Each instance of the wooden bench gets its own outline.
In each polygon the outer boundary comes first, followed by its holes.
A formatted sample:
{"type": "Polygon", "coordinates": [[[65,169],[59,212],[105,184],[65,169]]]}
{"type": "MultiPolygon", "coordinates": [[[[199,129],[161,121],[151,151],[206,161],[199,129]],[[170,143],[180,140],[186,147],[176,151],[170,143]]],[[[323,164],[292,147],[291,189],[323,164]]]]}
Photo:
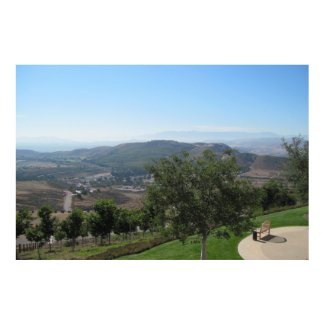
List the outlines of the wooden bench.
{"type": "Polygon", "coordinates": [[[270,234],[270,230],[271,222],[268,220],[267,220],[263,222],[260,228],[255,230],[255,231],[259,237],[260,240],[262,238],[262,234],[266,232],[267,232],[269,236],[270,234]]]}

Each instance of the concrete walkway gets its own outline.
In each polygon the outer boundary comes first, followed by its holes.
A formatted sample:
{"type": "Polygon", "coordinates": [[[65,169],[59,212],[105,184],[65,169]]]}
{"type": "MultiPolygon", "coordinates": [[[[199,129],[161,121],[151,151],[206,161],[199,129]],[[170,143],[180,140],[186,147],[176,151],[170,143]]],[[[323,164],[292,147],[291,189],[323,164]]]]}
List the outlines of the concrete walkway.
{"type": "Polygon", "coordinates": [[[238,251],[243,259],[252,260],[308,260],[308,226],[294,226],[290,227],[271,228],[270,236],[268,235],[257,241],[254,241],[251,235],[243,239],[238,246],[238,251]]]}

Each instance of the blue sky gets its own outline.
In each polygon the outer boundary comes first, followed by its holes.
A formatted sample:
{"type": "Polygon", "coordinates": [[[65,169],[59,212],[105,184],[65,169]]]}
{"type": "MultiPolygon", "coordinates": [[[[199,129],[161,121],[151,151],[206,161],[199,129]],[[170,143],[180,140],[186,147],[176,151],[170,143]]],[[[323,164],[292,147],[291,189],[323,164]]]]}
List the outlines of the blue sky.
{"type": "Polygon", "coordinates": [[[282,135],[308,134],[308,66],[224,66],[211,66],[207,65],[195,66],[98,66],[21,66],[16,68],[16,97],[17,137],[55,137],[80,141],[127,140],[164,131],[224,131],[273,132],[282,135]]]}

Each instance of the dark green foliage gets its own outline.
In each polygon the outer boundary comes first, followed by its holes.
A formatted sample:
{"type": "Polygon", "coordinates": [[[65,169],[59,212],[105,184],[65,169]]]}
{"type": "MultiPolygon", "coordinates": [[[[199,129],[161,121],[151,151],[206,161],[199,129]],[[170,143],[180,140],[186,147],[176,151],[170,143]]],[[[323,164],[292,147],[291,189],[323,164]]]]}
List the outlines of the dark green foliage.
{"type": "Polygon", "coordinates": [[[143,208],[144,209],[139,210],[137,214],[137,221],[140,228],[143,232],[144,233],[148,230],[154,231],[155,217],[154,211],[152,206],[148,205],[148,200],[143,208]]]}
{"type": "Polygon", "coordinates": [[[40,260],[41,258],[39,249],[44,239],[44,233],[41,231],[40,226],[41,225],[36,225],[36,226],[28,228],[25,233],[27,240],[32,241],[30,242],[35,242],[37,243],[38,257],[40,260]]]}
{"type": "Polygon", "coordinates": [[[26,231],[26,236],[27,240],[31,241],[32,242],[39,242],[43,241],[44,235],[41,230],[39,225],[36,225],[38,226],[28,228],[26,231]]]}
{"type": "Polygon", "coordinates": [[[88,217],[88,222],[90,231],[92,235],[96,237],[99,236],[102,238],[108,235],[109,237],[109,244],[110,242],[110,234],[113,230],[115,222],[116,214],[116,206],[113,200],[99,200],[94,204],[94,209],[96,213],[90,213],[88,217]]]}
{"type": "Polygon", "coordinates": [[[308,203],[308,199],[309,165],[309,142],[305,140],[300,136],[296,137],[293,137],[291,143],[286,142],[283,138],[283,146],[286,150],[289,156],[287,164],[286,172],[286,176],[289,182],[290,182],[294,185],[297,196],[302,203],[308,203]]]}
{"type": "Polygon", "coordinates": [[[32,219],[31,213],[28,209],[24,208],[23,208],[19,210],[16,215],[16,237],[18,237],[23,234],[25,234],[25,231],[30,227],[32,219]]]}
{"type": "Polygon", "coordinates": [[[226,227],[221,227],[216,229],[212,231],[211,230],[211,235],[212,233],[215,237],[219,238],[228,239],[230,238],[230,233],[227,229],[226,227]]]}
{"type": "Polygon", "coordinates": [[[57,241],[62,241],[65,237],[66,239],[66,232],[64,231],[62,225],[63,227],[63,222],[56,222],[55,227],[55,229],[54,236],[57,241]]]}
{"type": "Polygon", "coordinates": [[[73,249],[75,246],[75,241],[77,237],[81,235],[81,229],[83,221],[83,212],[81,209],[75,208],[71,213],[67,218],[67,219],[62,222],[62,229],[65,233],[67,237],[67,238],[72,239],[73,245],[73,249]]]}
{"type": "Polygon", "coordinates": [[[89,233],[89,226],[88,221],[85,215],[84,215],[80,231],[80,236],[83,237],[87,237],[89,233]]]}
{"type": "Polygon", "coordinates": [[[43,234],[43,238],[45,241],[49,241],[50,237],[54,234],[55,228],[55,217],[51,217],[52,211],[52,210],[49,206],[45,205],[40,208],[38,215],[40,219],[39,229],[42,233],[43,234]]]}
{"type": "Polygon", "coordinates": [[[261,203],[263,210],[267,210],[274,207],[279,207],[284,206],[295,205],[296,201],[294,197],[290,194],[288,189],[283,186],[279,181],[271,179],[263,185],[262,190],[262,201],[261,203]]]}
{"type": "Polygon", "coordinates": [[[179,153],[183,150],[191,150],[195,145],[185,143],[181,143],[174,141],[162,141],[158,140],[154,141],[139,143],[128,143],[119,145],[115,147],[111,150],[110,154],[103,157],[97,158],[99,159],[95,162],[101,165],[111,166],[115,168],[116,171],[122,171],[124,167],[133,168],[141,168],[144,173],[143,167],[145,163],[152,161],[153,159],[157,159],[168,156],[175,153],[179,153]]]}
{"type": "Polygon", "coordinates": [[[92,236],[96,237],[100,236],[104,236],[107,234],[103,233],[101,225],[101,221],[100,216],[96,213],[92,211],[87,214],[87,218],[88,226],[90,232],[92,236]]]}
{"type": "Polygon", "coordinates": [[[230,151],[220,159],[217,159],[216,154],[206,149],[201,157],[190,158],[189,154],[184,152],[182,156],[173,156],[169,158],[162,159],[149,168],[149,172],[154,175],[155,182],[148,190],[147,199],[155,208],[165,227],[170,228],[173,234],[182,240],[193,233],[199,233],[202,237],[202,258],[205,258],[206,254],[204,245],[211,230],[224,224],[237,232],[242,228],[247,227],[248,221],[252,216],[253,210],[257,202],[255,189],[246,181],[242,181],[237,178],[239,168],[230,151]]]}
{"type": "Polygon", "coordinates": [[[119,234],[124,234],[126,235],[131,233],[135,231],[137,225],[136,214],[132,211],[125,208],[118,208],[116,211],[116,215],[114,227],[114,233],[119,234]]]}

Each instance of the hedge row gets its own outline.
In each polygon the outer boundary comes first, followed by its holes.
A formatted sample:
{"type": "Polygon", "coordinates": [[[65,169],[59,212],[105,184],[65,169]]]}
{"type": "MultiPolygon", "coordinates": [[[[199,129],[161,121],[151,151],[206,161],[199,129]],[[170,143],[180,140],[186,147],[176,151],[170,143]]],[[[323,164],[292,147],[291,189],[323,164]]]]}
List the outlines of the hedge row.
{"type": "Polygon", "coordinates": [[[275,207],[268,210],[263,211],[262,214],[265,215],[273,213],[280,212],[293,209],[300,208],[306,206],[306,204],[296,204],[296,205],[280,207],[275,207]]]}
{"type": "Polygon", "coordinates": [[[93,260],[108,260],[117,258],[122,256],[139,253],[152,248],[153,247],[160,245],[171,240],[173,240],[173,238],[163,237],[159,237],[161,238],[156,238],[149,241],[144,241],[132,243],[128,244],[124,246],[111,248],[106,251],[105,252],[90,256],[86,259],[93,260]]]}

